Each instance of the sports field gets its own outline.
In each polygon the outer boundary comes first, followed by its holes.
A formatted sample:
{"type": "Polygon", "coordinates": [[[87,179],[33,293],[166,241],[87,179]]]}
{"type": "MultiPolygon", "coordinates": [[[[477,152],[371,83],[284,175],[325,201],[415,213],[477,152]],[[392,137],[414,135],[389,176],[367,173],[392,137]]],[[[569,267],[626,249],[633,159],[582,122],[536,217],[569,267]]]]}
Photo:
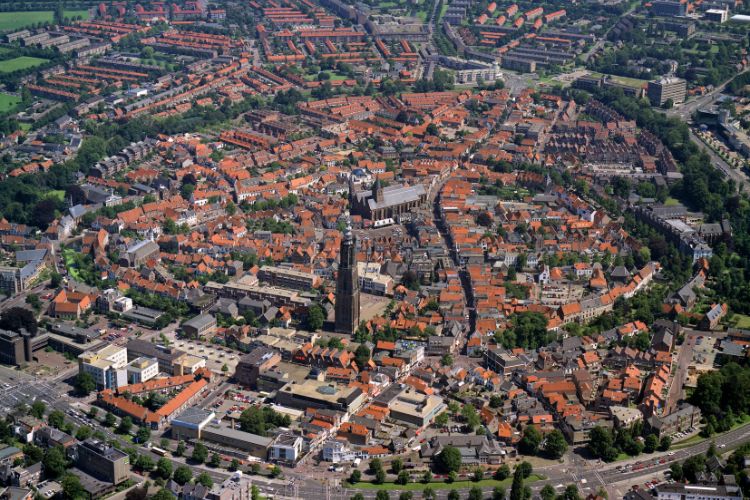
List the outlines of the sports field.
{"type": "MultiPolygon", "coordinates": [[[[47,22],[52,23],[54,19],[53,11],[16,11],[12,12],[0,12],[0,31],[14,31],[36,23],[42,23],[47,22]]],[[[80,15],[82,19],[88,19],[88,10],[65,10],[63,15],[67,18],[73,18],[80,15]]]]}
{"type": "Polygon", "coordinates": [[[47,63],[47,59],[25,56],[15,58],[3,61],[0,61],[0,73],[8,73],[19,70],[31,68],[47,63]]]}

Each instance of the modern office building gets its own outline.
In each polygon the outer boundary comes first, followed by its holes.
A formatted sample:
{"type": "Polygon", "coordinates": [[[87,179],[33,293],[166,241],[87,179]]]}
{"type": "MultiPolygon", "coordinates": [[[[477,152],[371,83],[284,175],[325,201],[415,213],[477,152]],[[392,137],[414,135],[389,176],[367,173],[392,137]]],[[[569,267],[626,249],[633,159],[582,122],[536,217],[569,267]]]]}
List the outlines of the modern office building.
{"type": "Polygon", "coordinates": [[[116,485],[121,483],[128,479],[130,472],[129,456],[124,452],[105,443],[94,439],[88,439],[77,446],[77,455],[76,466],[88,474],[100,480],[116,485]]]}
{"type": "Polygon", "coordinates": [[[88,373],[94,378],[98,389],[114,389],[127,384],[127,374],[126,367],[128,363],[127,353],[127,349],[113,344],[108,344],[94,351],[87,351],[78,356],[79,364],[79,371],[88,373]]]}
{"type": "Polygon", "coordinates": [[[145,382],[158,375],[159,371],[158,360],[154,358],[139,357],[128,363],[126,370],[128,384],[133,384],[145,382]]]}
{"type": "Polygon", "coordinates": [[[686,81],[682,79],[674,77],[668,77],[653,81],[648,83],[647,91],[647,95],[649,99],[654,106],[661,106],[670,99],[673,104],[681,103],[685,101],[686,93],[686,81]]]}

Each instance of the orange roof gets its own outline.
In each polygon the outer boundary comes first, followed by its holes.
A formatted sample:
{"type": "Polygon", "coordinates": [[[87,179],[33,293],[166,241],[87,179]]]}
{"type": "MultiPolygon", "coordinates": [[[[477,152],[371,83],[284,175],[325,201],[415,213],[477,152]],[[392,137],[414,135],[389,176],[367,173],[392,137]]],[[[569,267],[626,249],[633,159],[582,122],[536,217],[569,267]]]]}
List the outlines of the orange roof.
{"type": "Polygon", "coordinates": [[[208,382],[202,378],[194,382],[184,389],[172,399],[159,409],[156,413],[164,417],[168,417],[178,409],[184,405],[204,388],[207,386],[208,382]]]}

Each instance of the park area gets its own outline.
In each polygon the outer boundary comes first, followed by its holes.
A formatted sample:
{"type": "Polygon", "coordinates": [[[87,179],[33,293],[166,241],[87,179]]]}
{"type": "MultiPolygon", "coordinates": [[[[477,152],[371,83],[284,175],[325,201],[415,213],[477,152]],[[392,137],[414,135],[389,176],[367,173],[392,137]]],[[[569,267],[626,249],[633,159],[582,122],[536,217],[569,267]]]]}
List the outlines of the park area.
{"type": "MultiPolygon", "coordinates": [[[[26,11],[0,12],[0,31],[14,31],[38,23],[54,23],[54,13],[51,11],[26,11]]],[[[88,19],[88,10],[65,10],[63,15],[67,18],[74,18],[79,16],[83,19],[88,19]]]]}
{"type": "Polygon", "coordinates": [[[3,113],[11,111],[22,101],[20,97],[4,93],[0,93],[0,113],[3,113]]]}
{"type": "Polygon", "coordinates": [[[22,56],[11,59],[0,61],[0,73],[10,73],[15,71],[28,69],[50,62],[46,59],[26,56],[22,56]]]}

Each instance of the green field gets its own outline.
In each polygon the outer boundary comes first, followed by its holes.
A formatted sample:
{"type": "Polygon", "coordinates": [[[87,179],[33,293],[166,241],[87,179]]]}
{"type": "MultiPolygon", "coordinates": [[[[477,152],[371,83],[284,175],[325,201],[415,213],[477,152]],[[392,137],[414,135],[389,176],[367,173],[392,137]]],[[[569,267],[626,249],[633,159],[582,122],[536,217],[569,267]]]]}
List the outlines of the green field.
{"type": "Polygon", "coordinates": [[[3,93],[0,93],[0,113],[8,112],[15,108],[20,101],[21,101],[20,97],[3,93]]]}
{"type": "MultiPolygon", "coordinates": [[[[54,19],[53,11],[18,11],[16,12],[4,12],[0,13],[0,31],[13,31],[37,23],[43,23],[47,22],[52,23],[54,19]]],[[[83,19],[88,19],[88,10],[64,10],[64,16],[68,18],[73,18],[80,15],[83,19]]]]}
{"type": "MultiPolygon", "coordinates": [[[[477,482],[464,480],[451,483],[441,482],[434,481],[430,483],[414,482],[404,485],[388,482],[381,484],[375,484],[368,482],[359,482],[355,484],[347,484],[349,488],[358,489],[416,491],[422,491],[428,486],[434,490],[445,489],[467,489],[476,486],[484,488],[496,487],[509,488],[512,483],[512,477],[501,481],[490,479],[485,479],[477,482]]],[[[524,484],[529,484],[546,478],[537,474],[531,474],[524,482],[524,484]]]]}
{"type": "Polygon", "coordinates": [[[732,318],[732,326],[736,328],[745,329],[750,329],[750,316],[739,314],[734,314],[732,318]]]}
{"type": "MultiPolygon", "coordinates": [[[[632,87],[641,88],[648,83],[646,80],[643,80],[615,75],[607,75],[615,82],[628,86],[632,87]]],[[[590,76],[595,77],[599,77],[604,76],[603,74],[596,72],[591,72],[590,76]]]]}
{"type": "Polygon", "coordinates": [[[31,68],[47,63],[48,59],[24,56],[23,56],[3,61],[0,61],[0,73],[8,73],[19,70],[31,68]]]}

